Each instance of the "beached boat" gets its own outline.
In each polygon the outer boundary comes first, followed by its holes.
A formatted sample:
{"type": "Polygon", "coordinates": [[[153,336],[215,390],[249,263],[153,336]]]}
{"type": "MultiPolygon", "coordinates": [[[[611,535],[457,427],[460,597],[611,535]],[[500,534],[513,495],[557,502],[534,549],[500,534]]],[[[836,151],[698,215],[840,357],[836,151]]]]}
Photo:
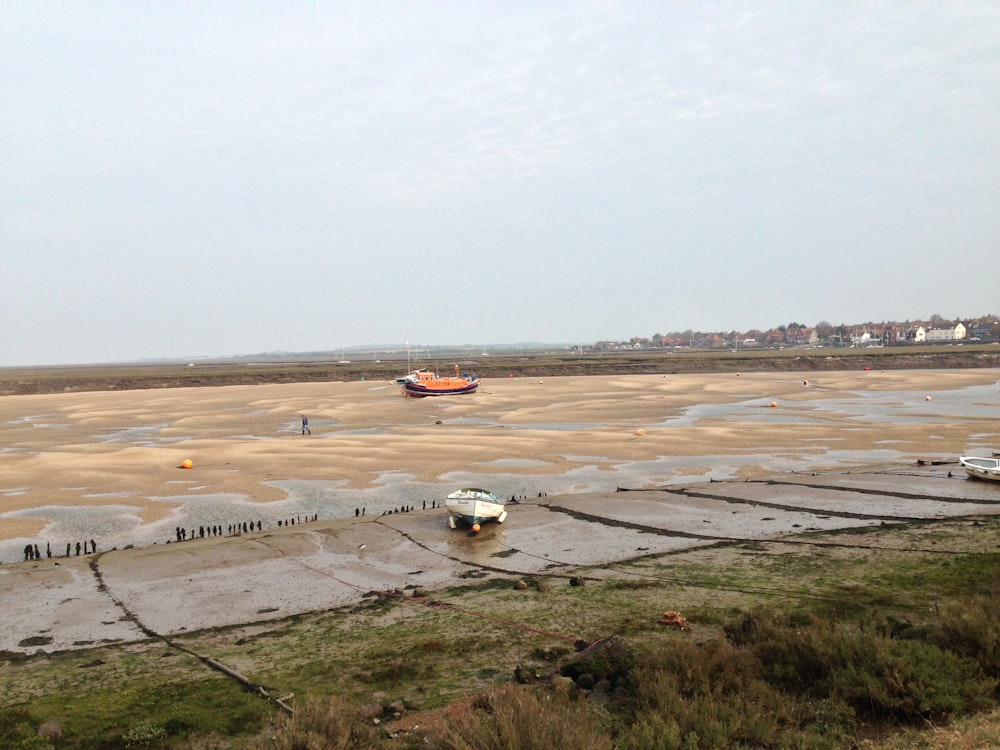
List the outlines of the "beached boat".
{"type": "Polygon", "coordinates": [[[418,381],[420,377],[428,375],[432,377],[435,376],[433,372],[425,368],[419,368],[421,369],[412,370],[406,375],[398,377],[395,382],[400,385],[407,383],[413,383],[418,381]]]}
{"type": "Polygon", "coordinates": [[[473,532],[479,532],[482,523],[489,521],[503,523],[507,516],[504,500],[491,492],[477,488],[464,488],[447,495],[445,503],[446,507],[453,515],[449,516],[449,528],[456,529],[459,522],[463,522],[471,528],[473,532]]]}
{"type": "Polygon", "coordinates": [[[961,456],[959,460],[961,465],[970,477],[1000,482],[1000,458],[991,457],[961,456]]]}
{"type": "Polygon", "coordinates": [[[404,396],[419,397],[465,394],[475,392],[481,383],[475,374],[462,373],[456,364],[454,376],[444,375],[439,375],[428,369],[415,370],[403,379],[401,392],[404,396]]]}

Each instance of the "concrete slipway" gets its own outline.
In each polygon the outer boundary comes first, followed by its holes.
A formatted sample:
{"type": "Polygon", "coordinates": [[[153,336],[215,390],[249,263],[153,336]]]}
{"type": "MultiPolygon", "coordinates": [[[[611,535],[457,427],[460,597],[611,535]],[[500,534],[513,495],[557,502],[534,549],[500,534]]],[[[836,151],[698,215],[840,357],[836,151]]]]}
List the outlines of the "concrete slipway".
{"type": "Polygon", "coordinates": [[[0,593],[4,606],[0,651],[32,653],[146,639],[150,633],[165,635],[277,618],[356,603],[373,591],[411,591],[417,587],[433,591],[469,578],[592,575],[608,578],[616,574],[606,568],[625,560],[710,545],[765,540],[854,527],[1000,515],[1000,486],[964,478],[953,465],[884,465],[833,473],[778,475],[751,481],[698,482],[659,489],[532,498],[511,506],[507,523],[487,525],[478,535],[448,529],[445,509],[438,509],[306,524],[231,537],[215,538],[0,566],[0,593]]]}

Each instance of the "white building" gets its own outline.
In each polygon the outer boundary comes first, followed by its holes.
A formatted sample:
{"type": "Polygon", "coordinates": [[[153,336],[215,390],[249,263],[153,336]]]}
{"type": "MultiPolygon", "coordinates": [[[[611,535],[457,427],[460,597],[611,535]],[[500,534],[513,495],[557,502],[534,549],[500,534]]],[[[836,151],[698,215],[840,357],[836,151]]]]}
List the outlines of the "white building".
{"type": "Polygon", "coordinates": [[[948,341],[961,340],[966,337],[966,328],[961,322],[957,322],[952,325],[933,326],[927,329],[925,339],[927,341],[948,341]]]}

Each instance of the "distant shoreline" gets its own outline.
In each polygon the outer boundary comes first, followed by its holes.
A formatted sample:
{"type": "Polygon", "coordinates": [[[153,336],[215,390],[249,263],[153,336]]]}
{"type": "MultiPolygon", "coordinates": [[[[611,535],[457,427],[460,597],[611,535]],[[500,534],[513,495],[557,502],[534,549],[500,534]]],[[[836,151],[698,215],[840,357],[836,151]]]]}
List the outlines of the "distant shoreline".
{"type": "MultiPolygon", "coordinates": [[[[481,378],[540,377],[579,375],[698,374],[729,372],[763,372],[881,370],[912,370],[1000,368],[1000,346],[985,344],[967,344],[859,349],[830,349],[796,348],[780,350],[742,350],[641,351],[580,355],[547,352],[520,355],[484,356],[459,361],[463,369],[476,372],[481,378]]],[[[408,364],[405,360],[341,362],[304,358],[300,360],[260,361],[231,360],[189,363],[120,364],[0,368],[0,396],[11,395],[245,385],[393,380],[405,372],[408,364]]],[[[454,358],[424,359],[409,362],[410,367],[450,368],[454,358]]]]}

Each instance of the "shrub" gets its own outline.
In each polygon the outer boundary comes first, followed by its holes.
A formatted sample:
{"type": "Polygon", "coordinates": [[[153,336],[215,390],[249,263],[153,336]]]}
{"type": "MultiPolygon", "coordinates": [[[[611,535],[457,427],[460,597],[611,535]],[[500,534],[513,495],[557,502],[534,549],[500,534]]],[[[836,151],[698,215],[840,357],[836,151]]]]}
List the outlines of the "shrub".
{"type": "Polygon", "coordinates": [[[912,641],[894,641],[873,637],[854,653],[860,658],[834,668],[831,673],[831,694],[848,702],[859,712],[873,717],[913,721],[921,720],[940,721],[958,714],[979,710],[989,705],[995,682],[985,677],[975,663],[929,644],[912,641]]]}
{"type": "Polygon", "coordinates": [[[699,645],[680,640],[670,647],[643,655],[633,673],[631,699],[619,722],[625,727],[617,738],[620,747],[629,750],[652,750],[656,748],[682,748],[777,747],[795,745],[794,733],[812,718],[797,708],[795,700],[770,686],[761,678],[762,670],[754,655],[723,640],[716,640],[699,645]]]}
{"type": "Polygon", "coordinates": [[[471,710],[457,713],[448,720],[441,730],[441,734],[433,740],[431,746],[443,750],[562,750],[566,748],[586,748],[594,750],[611,750],[612,742],[603,725],[605,713],[591,702],[575,699],[575,691],[552,689],[536,692],[524,686],[506,685],[478,697],[471,710]]]}
{"type": "Polygon", "coordinates": [[[930,629],[926,637],[941,648],[976,661],[986,675],[1000,679],[1000,609],[996,605],[996,600],[985,598],[959,604],[952,604],[943,608],[934,628],[930,629]]]}
{"type": "Polygon", "coordinates": [[[122,740],[127,750],[138,750],[142,748],[153,748],[161,746],[167,735],[165,730],[160,726],[148,721],[143,721],[132,725],[123,733],[122,740]]]}
{"type": "Polygon", "coordinates": [[[962,712],[977,710],[988,705],[995,683],[985,675],[974,661],[926,642],[888,638],[884,629],[861,629],[853,625],[834,625],[815,618],[810,624],[794,627],[780,617],[757,617],[748,615],[739,623],[726,628],[727,636],[734,642],[751,651],[762,666],[764,679],[785,692],[846,702],[860,714],[876,720],[940,720],[962,712]]]}
{"type": "Polygon", "coordinates": [[[278,726],[269,739],[258,740],[252,747],[258,750],[325,750],[332,747],[341,750],[360,750],[373,747],[375,738],[375,729],[358,717],[358,712],[339,698],[332,696],[326,699],[310,699],[291,716],[284,715],[279,719],[278,726]]]}

